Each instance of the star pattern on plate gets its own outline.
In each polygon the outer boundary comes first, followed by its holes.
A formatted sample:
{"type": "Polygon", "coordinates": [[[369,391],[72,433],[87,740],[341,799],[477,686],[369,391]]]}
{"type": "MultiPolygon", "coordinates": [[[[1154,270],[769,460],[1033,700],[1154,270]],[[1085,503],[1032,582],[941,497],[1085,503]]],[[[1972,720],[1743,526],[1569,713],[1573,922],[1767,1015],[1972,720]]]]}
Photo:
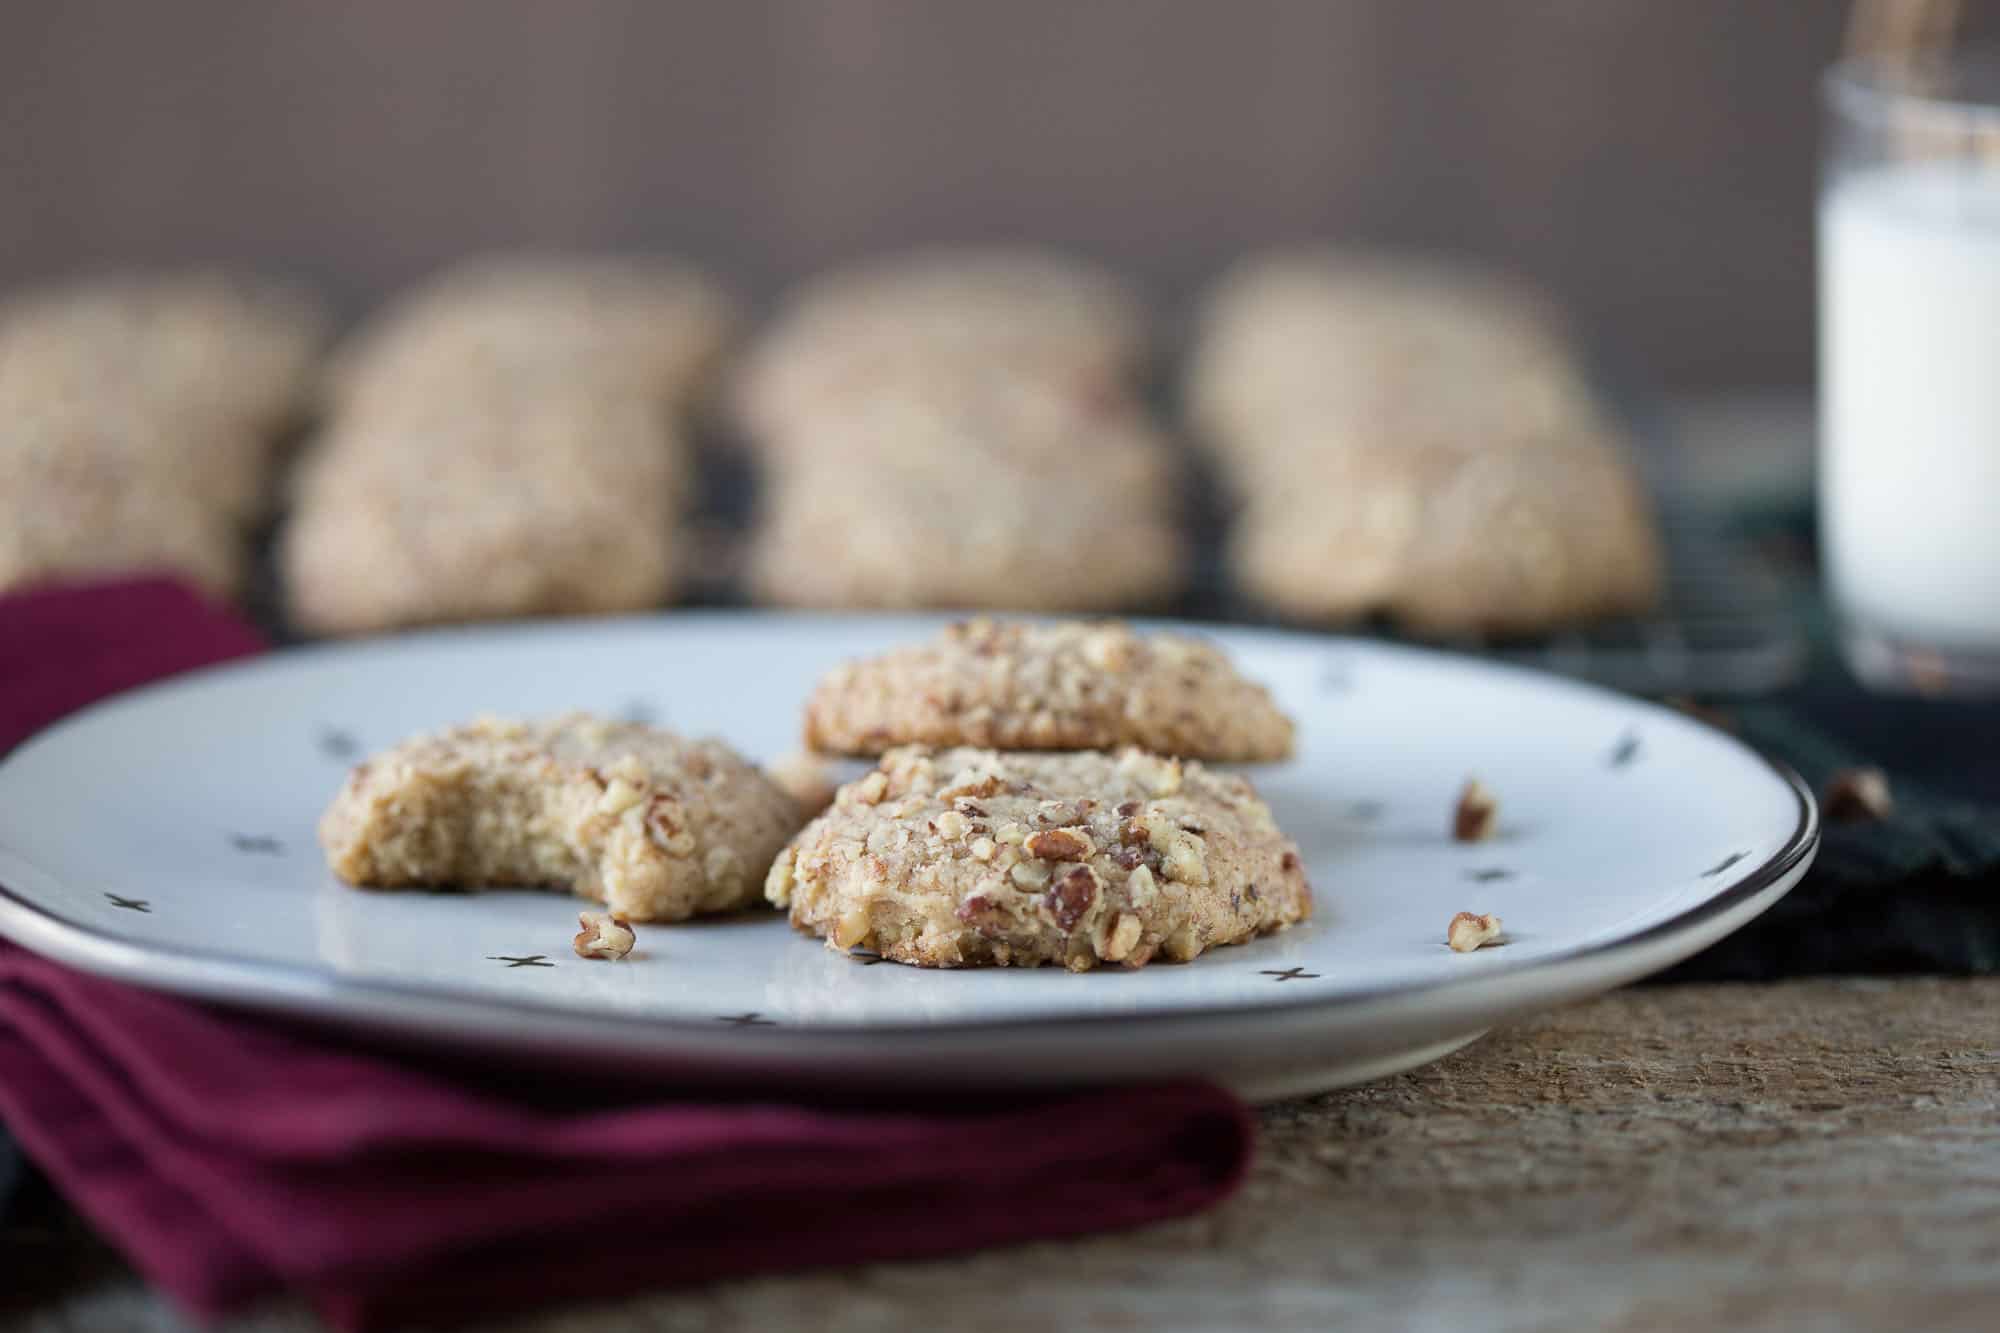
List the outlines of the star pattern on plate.
{"type": "Polygon", "coordinates": [[[112,907],[150,914],[151,909],[149,900],[129,898],[106,892],[104,896],[112,907]]]}
{"type": "Polygon", "coordinates": [[[1745,850],[1731,853],[1712,867],[1702,872],[1701,878],[1713,878],[1720,875],[1748,857],[1749,853],[1745,850]]]}
{"type": "Polygon", "coordinates": [[[317,734],[316,745],[320,753],[330,759],[341,762],[350,761],[360,752],[359,742],[352,733],[344,729],[332,726],[322,726],[317,734]]]}
{"type": "Polygon", "coordinates": [[[1500,867],[1483,867],[1465,870],[1464,878],[1477,882],[1486,883],[1508,880],[1515,877],[1515,871],[1500,867]]]}
{"type": "Polygon", "coordinates": [[[737,1015],[717,1016],[717,1020],[737,1027],[776,1026],[776,1021],[764,1018],[760,1013],[752,1011],[737,1015]]]}
{"type": "Polygon", "coordinates": [[[1627,730],[1619,739],[1606,757],[1606,766],[1613,768],[1624,768],[1629,766],[1639,757],[1642,747],[1642,740],[1636,731],[1627,730]]]}
{"type": "Polygon", "coordinates": [[[282,855],[284,850],[281,842],[277,839],[269,836],[233,833],[229,835],[229,843],[238,853],[264,855],[282,855]]]}
{"type": "Polygon", "coordinates": [[[524,956],[486,956],[488,961],[500,961],[507,965],[509,970],[524,967],[552,968],[556,965],[546,960],[546,955],[536,954],[524,956]]]}
{"type": "Polygon", "coordinates": [[[1321,974],[1311,973],[1298,966],[1281,970],[1265,969],[1260,971],[1260,975],[1270,976],[1281,982],[1298,979],[1318,979],[1321,974]]]}

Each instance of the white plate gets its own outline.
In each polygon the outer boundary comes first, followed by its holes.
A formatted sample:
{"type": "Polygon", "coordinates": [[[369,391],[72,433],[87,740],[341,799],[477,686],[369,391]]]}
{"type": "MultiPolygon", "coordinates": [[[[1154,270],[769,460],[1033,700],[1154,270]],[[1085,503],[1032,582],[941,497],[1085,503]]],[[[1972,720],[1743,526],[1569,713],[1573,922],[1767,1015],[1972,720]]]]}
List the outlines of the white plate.
{"type": "Polygon", "coordinates": [[[1685,958],[1763,911],[1804,873],[1818,843],[1818,813],[1798,779],[1724,734],[1663,708],[1529,671],[1379,643],[1260,631],[1210,630],[1300,721],[1299,757],[1254,774],[1283,826],[1301,843],[1319,907],[1311,924],[1191,963],[1073,974],[1051,969],[942,972],[848,960],[760,912],[686,926],[641,928],[641,949],[623,963],[585,962],[568,950],[578,904],[552,893],[500,889],[477,895],[357,892],[330,876],[315,845],[315,819],[359,754],[482,711],[535,715],[575,707],[647,716],[689,733],[715,733],[767,761],[794,747],[802,701],[819,673],[839,660],[933,633],[937,619],[678,613],[656,618],[453,631],[290,651],[192,674],[101,703],[35,737],[0,763],[0,928],[27,946],[80,967],[143,985],[390,1034],[704,1077],[827,1084],[1078,1082],[1193,1074],[1217,1077],[1260,1099],[1354,1081],[1436,1058],[1501,1020],[1612,987],[1685,958]],[[1476,773],[1503,806],[1497,840],[1457,845],[1446,835],[1457,789],[1476,773]],[[1457,910],[1497,912],[1506,922],[1506,944],[1459,956],[1442,943],[1457,910]]]}

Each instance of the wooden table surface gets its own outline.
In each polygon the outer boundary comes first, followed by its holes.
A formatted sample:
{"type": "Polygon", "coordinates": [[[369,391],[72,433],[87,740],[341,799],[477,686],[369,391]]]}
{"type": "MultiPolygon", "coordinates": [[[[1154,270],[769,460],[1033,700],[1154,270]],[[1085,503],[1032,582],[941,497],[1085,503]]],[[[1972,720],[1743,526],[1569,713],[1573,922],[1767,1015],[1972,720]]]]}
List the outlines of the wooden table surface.
{"type": "MultiPolygon", "coordinates": [[[[653,1294],[570,1313],[529,1315],[505,1327],[542,1333],[879,1328],[1294,1329],[1835,1329],[1992,1330],[2000,1326],[2000,979],[1826,981],[1627,990],[1498,1032],[1433,1066],[1372,1085],[1265,1107],[1259,1160],[1244,1191],[1213,1213],[1140,1231],[924,1263],[888,1264],[653,1294]]],[[[80,1234],[63,1230],[5,1237],[0,1330],[180,1329],[181,1324],[127,1273],[80,1234]]],[[[307,1316],[280,1308],[231,1327],[289,1333],[314,1327],[307,1316]]]]}

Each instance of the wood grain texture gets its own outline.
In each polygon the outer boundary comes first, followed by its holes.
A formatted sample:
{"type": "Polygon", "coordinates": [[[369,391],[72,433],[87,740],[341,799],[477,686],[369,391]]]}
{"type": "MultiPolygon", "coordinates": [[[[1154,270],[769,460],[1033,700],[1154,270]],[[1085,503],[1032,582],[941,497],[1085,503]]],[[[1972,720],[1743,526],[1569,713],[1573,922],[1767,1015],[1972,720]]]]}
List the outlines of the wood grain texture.
{"type": "Polygon", "coordinates": [[[12,0],[0,10],[0,283],[97,262],[223,258],[306,270],[355,307],[464,248],[496,244],[682,247],[743,276],[757,292],[852,252],[938,238],[1030,238],[1116,260],[1174,299],[1244,246],[1320,233],[1465,248],[1537,273],[1653,378],[1672,383],[1803,381],[1810,366],[1815,77],[1841,42],[1843,0],[1587,0],[1241,0],[1221,5],[1140,0],[735,0],[731,3],[497,0],[332,5],[310,0],[184,0],[168,6],[101,0],[12,0]]]}
{"type": "MultiPolygon", "coordinates": [[[[1431,1067],[1369,1086],[1267,1107],[1260,1160],[1243,1194],[1214,1213],[1137,1232],[941,1261],[772,1278],[649,1296],[511,1323],[521,1333],[634,1333],[638,1330],[935,1329],[944,1310],[954,1330],[1023,1327],[1306,1330],[1346,1327],[1455,1330],[1990,1329],[2000,1285],[2000,981],[1910,980],[1628,990],[1500,1032],[1431,1067]]],[[[130,1277],[100,1258],[0,1323],[10,1333],[179,1327],[130,1277]]],[[[273,1333],[311,1328],[302,1316],[280,1310],[238,1326],[273,1333]]],[[[43,1249],[73,1256],[79,1242],[52,1237],[43,1249]]]]}

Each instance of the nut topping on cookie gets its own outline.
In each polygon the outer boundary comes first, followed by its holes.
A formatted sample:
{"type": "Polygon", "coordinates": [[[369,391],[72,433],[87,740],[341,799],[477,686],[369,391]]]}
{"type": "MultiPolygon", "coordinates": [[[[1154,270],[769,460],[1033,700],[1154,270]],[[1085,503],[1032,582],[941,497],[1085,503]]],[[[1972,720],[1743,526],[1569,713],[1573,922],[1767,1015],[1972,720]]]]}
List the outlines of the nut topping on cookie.
{"type": "Polygon", "coordinates": [[[767,896],[789,905],[793,924],[844,949],[855,934],[854,913],[863,911],[875,949],[886,959],[932,966],[1060,964],[1078,970],[1109,962],[1136,968],[1159,956],[1182,959],[1304,920],[1311,912],[1310,890],[1298,858],[1246,781],[1190,763],[1173,765],[1181,786],[1173,796],[1155,798],[1141,779],[1162,767],[1152,756],[1087,752],[1022,753],[906,747],[884,756],[879,773],[889,797],[871,806],[844,796],[802,832],[772,870],[767,896]],[[975,777],[994,791],[980,802],[992,832],[958,836],[954,793],[975,777]],[[1055,827],[1037,827],[1034,820],[1053,805],[1070,821],[1055,827]],[[859,861],[846,850],[857,845],[871,850],[859,861]]]}
{"type": "Polygon", "coordinates": [[[815,749],[869,755],[899,744],[982,745],[1004,750],[1113,749],[1130,744],[1156,752],[1139,758],[1150,796],[1171,796],[1180,780],[1173,756],[1231,762],[1281,759],[1291,753],[1294,729],[1264,688],[1242,677],[1220,649],[1203,640],[1170,634],[1141,635],[1122,622],[1013,622],[982,619],[957,624],[929,642],[842,667],[824,677],[807,706],[806,740],[815,749]]]}
{"type": "Polygon", "coordinates": [[[1044,860],[1068,862],[1081,861],[1089,857],[1095,849],[1088,836],[1077,830],[1064,828],[1034,833],[1026,839],[1025,846],[1030,855],[1044,860]]]}
{"type": "Polygon", "coordinates": [[[1093,946],[1101,959],[1107,962],[1121,962],[1128,958],[1143,933],[1143,924],[1138,916],[1130,913],[1121,913],[1114,917],[1100,921],[1099,934],[1093,941],[1093,946]]]}
{"type": "Polygon", "coordinates": [[[1086,865],[1075,865],[1052,880],[1047,895],[1047,904],[1059,928],[1067,932],[1072,930],[1090,908],[1097,895],[1098,881],[1096,874],[1086,865]]]}

